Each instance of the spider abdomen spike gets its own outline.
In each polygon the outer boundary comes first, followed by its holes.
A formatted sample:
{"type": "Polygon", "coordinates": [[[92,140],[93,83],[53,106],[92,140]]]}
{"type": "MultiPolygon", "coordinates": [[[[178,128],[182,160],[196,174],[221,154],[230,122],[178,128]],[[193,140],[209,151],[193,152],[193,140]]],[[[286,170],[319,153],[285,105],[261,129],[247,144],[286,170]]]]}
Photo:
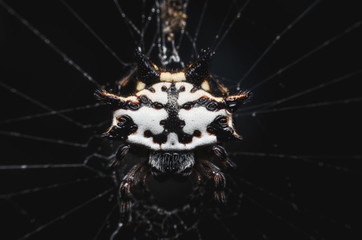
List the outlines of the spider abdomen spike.
{"type": "Polygon", "coordinates": [[[142,82],[148,86],[152,85],[154,83],[158,82],[160,79],[160,72],[157,66],[150,61],[142,52],[140,48],[136,48],[135,54],[137,65],[137,76],[138,80],[142,80],[142,82]]]}
{"type": "Polygon", "coordinates": [[[113,94],[107,93],[106,91],[96,90],[94,94],[98,99],[100,101],[110,106],[114,110],[119,108],[124,105],[124,101],[119,97],[113,94]]]}
{"type": "Polygon", "coordinates": [[[240,94],[228,96],[229,97],[224,98],[224,102],[228,111],[232,113],[236,111],[239,107],[239,106],[247,101],[249,97],[249,92],[241,92],[240,94]]]}
{"type": "Polygon", "coordinates": [[[206,81],[210,74],[209,73],[209,66],[211,57],[213,54],[213,52],[209,50],[204,50],[201,55],[194,63],[190,64],[188,68],[185,71],[186,81],[195,85],[196,86],[200,86],[205,79],[206,81]]]}

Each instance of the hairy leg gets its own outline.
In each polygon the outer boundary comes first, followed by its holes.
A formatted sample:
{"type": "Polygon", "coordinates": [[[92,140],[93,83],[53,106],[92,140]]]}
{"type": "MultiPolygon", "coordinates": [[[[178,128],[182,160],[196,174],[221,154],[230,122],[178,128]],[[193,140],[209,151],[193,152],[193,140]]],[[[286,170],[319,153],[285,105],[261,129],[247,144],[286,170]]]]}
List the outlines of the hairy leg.
{"type": "Polygon", "coordinates": [[[196,163],[194,167],[196,171],[200,173],[203,176],[205,176],[213,179],[215,186],[215,191],[214,196],[217,201],[221,203],[224,203],[226,199],[225,196],[224,190],[226,186],[226,180],[224,175],[221,170],[217,166],[210,162],[206,160],[201,160],[196,163]]]}
{"type": "Polygon", "coordinates": [[[232,167],[232,168],[236,167],[236,164],[230,160],[226,151],[223,147],[219,145],[216,145],[212,147],[212,149],[214,153],[225,167],[232,167]]]}
{"type": "Polygon", "coordinates": [[[109,166],[112,168],[114,168],[118,167],[120,163],[124,158],[127,154],[130,148],[130,145],[124,144],[126,145],[122,145],[119,147],[114,160],[113,160],[109,166]]]}
{"type": "Polygon", "coordinates": [[[130,196],[131,192],[130,191],[131,187],[135,185],[139,182],[145,183],[144,182],[150,171],[150,168],[147,162],[148,161],[145,161],[134,166],[125,176],[121,182],[119,191],[120,191],[121,212],[127,212],[130,210],[131,206],[130,196]]]}

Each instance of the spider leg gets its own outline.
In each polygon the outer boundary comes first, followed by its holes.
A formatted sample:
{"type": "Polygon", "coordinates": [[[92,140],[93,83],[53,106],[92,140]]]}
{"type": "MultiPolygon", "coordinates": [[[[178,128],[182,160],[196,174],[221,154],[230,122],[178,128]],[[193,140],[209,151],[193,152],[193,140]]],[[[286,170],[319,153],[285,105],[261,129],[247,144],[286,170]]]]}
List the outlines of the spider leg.
{"type": "Polygon", "coordinates": [[[214,195],[215,198],[218,202],[223,203],[226,201],[224,190],[226,186],[226,180],[224,175],[221,170],[217,166],[210,162],[206,160],[200,160],[195,165],[195,169],[203,175],[209,178],[212,178],[214,182],[215,186],[215,190],[214,195]]]}
{"type": "Polygon", "coordinates": [[[118,167],[120,163],[124,158],[127,154],[130,148],[130,145],[126,144],[122,145],[118,148],[116,155],[114,159],[109,166],[112,168],[114,168],[118,167]]]}
{"type": "Polygon", "coordinates": [[[196,184],[194,188],[194,192],[195,192],[199,191],[201,183],[202,178],[202,174],[194,167],[193,169],[192,167],[192,170],[195,176],[196,180],[196,184]]]}
{"type": "Polygon", "coordinates": [[[131,187],[138,183],[140,181],[143,183],[148,175],[150,171],[150,168],[147,162],[148,161],[145,161],[134,166],[125,176],[121,182],[119,191],[120,191],[121,212],[127,212],[130,210],[131,206],[131,201],[130,197],[131,191],[131,187]]]}
{"type": "Polygon", "coordinates": [[[194,172],[196,177],[197,185],[200,185],[202,179],[202,175],[199,171],[194,168],[193,167],[193,172],[194,172]]]}
{"type": "Polygon", "coordinates": [[[232,168],[236,167],[236,164],[230,160],[226,151],[223,147],[219,145],[216,145],[212,147],[212,149],[214,153],[225,167],[232,167],[232,168]]]}

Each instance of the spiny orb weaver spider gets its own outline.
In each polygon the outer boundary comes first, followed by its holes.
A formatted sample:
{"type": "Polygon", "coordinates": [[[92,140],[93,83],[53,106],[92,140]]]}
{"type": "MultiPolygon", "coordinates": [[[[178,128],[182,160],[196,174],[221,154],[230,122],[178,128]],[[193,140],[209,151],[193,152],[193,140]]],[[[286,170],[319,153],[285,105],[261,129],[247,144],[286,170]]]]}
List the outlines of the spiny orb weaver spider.
{"type": "Polygon", "coordinates": [[[128,152],[131,145],[139,145],[148,152],[148,161],[137,164],[126,174],[120,184],[121,211],[126,212],[131,208],[130,193],[131,187],[140,181],[144,181],[150,173],[155,176],[167,175],[188,176],[193,172],[200,183],[202,176],[214,179],[215,187],[215,199],[220,202],[225,202],[225,177],[219,167],[207,160],[197,157],[199,151],[211,150],[224,166],[234,166],[233,162],[229,159],[226,150],[219,144],[230,140],[238,140],[242,138],[234,131],[232,115],[238,107],[248,99],[249,94],[245,91],[235,95],[230,95],[228,89],[223,86],[212,78],[208,70],[210,59],[213,54],[211,51],[203,51],[199,58],[183,70],[176,72],[171,72],[161,69],[154,64],[143,54],[140,48],[135,53],[137,65],[135,77],[129,77],[122,80],[119,84],[124,88],[129,88],[128,92],[133,93],[125,97],[103,91],[95,91],[98,98],[112,108],[113,112],[112,125],[105,135],[122,141],[112,165],[118,165],[128,152]]]}

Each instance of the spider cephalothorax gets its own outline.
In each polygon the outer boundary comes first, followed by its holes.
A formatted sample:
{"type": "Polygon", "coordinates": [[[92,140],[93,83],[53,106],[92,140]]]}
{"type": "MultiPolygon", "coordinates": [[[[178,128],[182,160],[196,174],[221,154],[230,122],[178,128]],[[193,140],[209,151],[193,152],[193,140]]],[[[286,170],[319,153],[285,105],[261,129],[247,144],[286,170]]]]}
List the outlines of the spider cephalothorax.
{"type": "Polygon", "coordinates": [[[148,160],[133,167],[123,179],[120,187],[124,210],[128,209],[130,205],[128,197],[130,193],[130,187],[140,180],[144,180],[150,172],[152,175],[172,174],[186,176],[194,172],[199,180],[203,175],[214,179],[216,187],[215,197],[220,201],[224,201],[223,188],[225,184],[224,176],[218,167],[209,161],[195,158],[194,152],[201,148],[210,148],[225,166],[232,165],[224,148],[218,144],[224,142],[241,138],[235,131],[233,127],[232,114],[248,97],[248,93],[244,92],[234,95],[230,95],[226,88],[211,79],[208,71],[210,58],[212,54],[210,51],[204,51],[200,57],[186,68],[178,72],[169,72],[160,69],[137,49],[136,53],[137,67],[135,77],[126,79],[119,84],[125,86],[133,81],[135,88],[131,95],[125,96],[120,96],[102,91],[97,92],[98,97],[104,102],[110,105],[114,111],[112,125],[105,135],[123,141],[118,151],[115,164],[119,163],[127,153],[131,145],[138,145],[147,149],[149,155],[148,160]],[[219,92],[218,97],[214,92],[211,86],[216,86],[219,92]]]}

